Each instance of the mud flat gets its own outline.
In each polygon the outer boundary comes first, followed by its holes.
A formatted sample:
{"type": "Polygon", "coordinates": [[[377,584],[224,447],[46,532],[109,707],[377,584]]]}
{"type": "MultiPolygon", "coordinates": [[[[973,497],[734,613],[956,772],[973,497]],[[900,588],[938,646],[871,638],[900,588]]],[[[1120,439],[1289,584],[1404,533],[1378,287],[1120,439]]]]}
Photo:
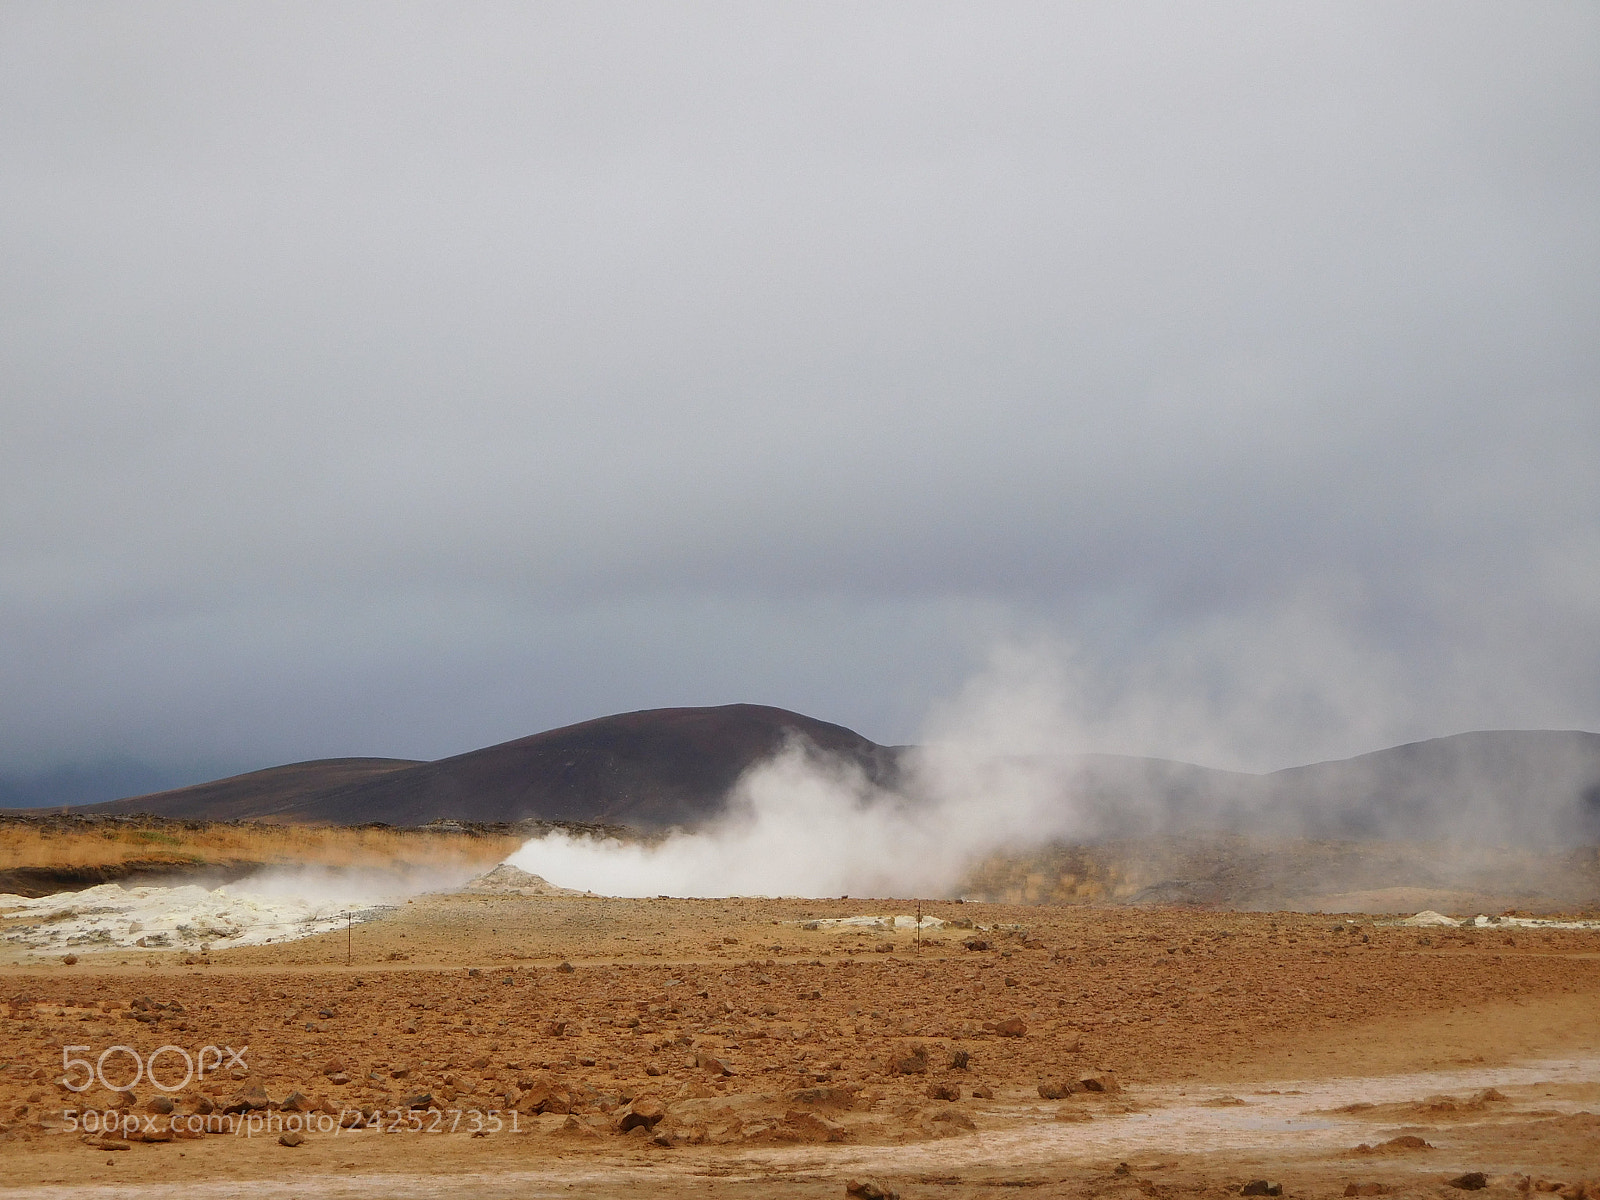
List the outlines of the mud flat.
{"type": "Polygon", "coordinates": [[[42,964],[15,952],[0,970],[0,1196],[449,1196],[844,1196],[852,1179],[910,1196],[1231,1196],[1258,1179],[1290,1196],[1515,1194],[1587,1195],[1600,1170],[1600,930],[1504,924],[1414,927],[1371,917],[925,902],[883,900],[628,900],[473,892],[417,898],[350,929],[200,955],[121,947],[42,964]],[[156,1076],[115,1092],[154,1056],[156,1076]],[[207,1074],[183,1082],[185,1054],[207,1074]]]}

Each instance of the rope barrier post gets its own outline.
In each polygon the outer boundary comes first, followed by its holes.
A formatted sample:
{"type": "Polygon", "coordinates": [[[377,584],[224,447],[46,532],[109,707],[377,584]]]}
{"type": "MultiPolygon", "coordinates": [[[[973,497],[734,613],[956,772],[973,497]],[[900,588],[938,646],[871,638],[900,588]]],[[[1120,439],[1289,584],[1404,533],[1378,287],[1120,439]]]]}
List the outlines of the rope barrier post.
{"type": "Polygon", "coordinates": [[[916,922],[914,932],[914,954],[920,957],[920,938],[922,923],[922,903],[919,898],[917,903],[916,914],[916,922]]]}
{"type": "Polygon", "coordinates": [[[351,965],[352,961],[353,919],[353,915],[348,909],[345,914],[347,918],[347,965],[351,965]]]}

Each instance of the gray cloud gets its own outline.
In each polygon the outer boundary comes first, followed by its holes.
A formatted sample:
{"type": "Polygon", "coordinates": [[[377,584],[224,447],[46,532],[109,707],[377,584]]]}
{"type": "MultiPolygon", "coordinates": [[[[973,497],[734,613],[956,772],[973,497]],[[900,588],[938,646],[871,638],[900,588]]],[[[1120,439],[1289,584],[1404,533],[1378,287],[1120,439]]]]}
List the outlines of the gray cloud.
{"type": "Polygon", "coordinates": [[[0,692],[0,762],[31,768],[111,753],[266,762],[340,752],[432,756],[621,708],[748,699],[797,707],[902,741],[995,643],[1067,644],[1082,696],[1138,718],[1095,726],[1112,746],[1262,768],[1480,725],[1600,726],[1600,340],[1600,17],[1590,5],[1237,6],[657,6],[9,7],[0,22],[0,692]]]}

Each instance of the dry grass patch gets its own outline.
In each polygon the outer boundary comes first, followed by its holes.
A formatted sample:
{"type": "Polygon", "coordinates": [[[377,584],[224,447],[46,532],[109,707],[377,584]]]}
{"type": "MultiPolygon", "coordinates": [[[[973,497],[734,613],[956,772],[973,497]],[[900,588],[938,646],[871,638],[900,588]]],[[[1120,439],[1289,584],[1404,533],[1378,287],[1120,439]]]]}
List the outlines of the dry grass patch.
{"type": "Polygon", "coordinates": [[[99,824],[85,827],[59,828],[24,822],[0,822],[0,870],[23,868],[74,868],[114,866],[132,862],[194,866],[239,862],[367,868],[418,867],[485,868],[501,861],[523,842],[515,834],[473,834],[384,829],[250,823],[161,822],[147,825],[99,824]]]}

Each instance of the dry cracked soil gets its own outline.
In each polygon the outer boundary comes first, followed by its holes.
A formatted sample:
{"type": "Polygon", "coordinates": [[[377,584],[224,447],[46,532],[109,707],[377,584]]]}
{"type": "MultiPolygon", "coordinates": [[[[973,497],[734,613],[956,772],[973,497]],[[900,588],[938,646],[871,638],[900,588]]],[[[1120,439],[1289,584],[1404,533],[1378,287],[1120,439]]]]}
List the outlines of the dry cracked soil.
{"type": "Polygon", "coordinates": [[[418,898],[350,931],[196,957],[156,952],[85,952],[74,964],[13,961],[0,969],[0,1197],[494,1197],[649,1195],[671,1197],[1120,1197],[1553,1195],[1600,1200],[1600,932],[1406,928],[1368,917],[937,902],[922,910],[946,924],[921,933],[891,925],[914,901],[707,900],[453,895],[418,898]],[[890,918],[883,927],[825,925],[864,914],[890,918]]]}

